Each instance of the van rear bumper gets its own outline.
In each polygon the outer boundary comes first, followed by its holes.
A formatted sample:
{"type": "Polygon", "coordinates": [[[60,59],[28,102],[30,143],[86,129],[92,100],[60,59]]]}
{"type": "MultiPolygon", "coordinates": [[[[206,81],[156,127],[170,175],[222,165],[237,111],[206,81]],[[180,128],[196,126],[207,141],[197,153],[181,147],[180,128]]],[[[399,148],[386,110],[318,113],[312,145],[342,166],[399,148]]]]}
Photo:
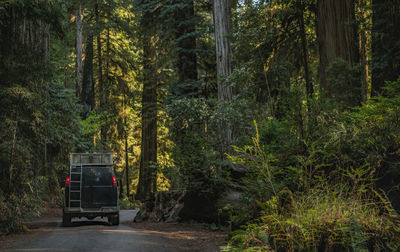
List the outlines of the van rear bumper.
{"type": "Polygon", "coordinates": [[[69,207],[65,207],[64,209],[64,213],[73,214],[71,215],[78,216],[86,216],[90,215],[95,216],[106,216],[112,214],[118,214],[120,209],[119,206],[104,206],[106,207],[96,208],[85,208],[69,207]]]}

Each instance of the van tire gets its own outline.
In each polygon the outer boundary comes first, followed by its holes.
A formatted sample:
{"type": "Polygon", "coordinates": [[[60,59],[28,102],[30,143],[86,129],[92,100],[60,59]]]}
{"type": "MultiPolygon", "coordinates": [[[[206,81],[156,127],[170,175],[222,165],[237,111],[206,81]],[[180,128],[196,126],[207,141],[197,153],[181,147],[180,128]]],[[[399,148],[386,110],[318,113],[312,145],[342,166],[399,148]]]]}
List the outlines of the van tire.
{"type": "Polygon", "coordinates": [[[114,215],[108,216],[108,220],[111,224],[112,225],[119,225],[119,214],[114,215]]]}
{"type": "Polygon", "coordinates": [[[71,215],[67,213],[66,214],[63,210],[63,216],[62,223],[64,227],[68,227],[71,226],[71,215]]]}

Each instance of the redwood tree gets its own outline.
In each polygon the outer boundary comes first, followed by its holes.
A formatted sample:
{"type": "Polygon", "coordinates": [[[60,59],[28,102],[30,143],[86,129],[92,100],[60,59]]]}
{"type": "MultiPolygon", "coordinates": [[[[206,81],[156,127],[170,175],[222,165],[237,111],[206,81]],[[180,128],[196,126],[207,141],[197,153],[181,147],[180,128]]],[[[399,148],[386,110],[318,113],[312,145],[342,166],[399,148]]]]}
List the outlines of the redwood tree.
{"type": "Polygon", "coordinates": [[[198,92],[198,88],[195,82],[197,81],[198,74],[197,70],[196,47],[195,22],[194,0],[179,1],[182,5],[182,8],[177,8],[174,13],[176,25],[176,30],[175,35],[176,39],[177,55],[178,84],[173,90],[177,95],[192,96],[196,96],[198,92]]]}
{"type": "Polygon", "coordinates": [[[357,80],[350,80],[349,76],[354,74],[353,70],[358,66],[359,58],[359,53],[357,45],[358,41],[355,21],[354,0],[318,0],[317,7],[317,31],[319,44],[320,62],[319,74],[321,86],[326,96],[340,102],[344,102],[347,105],[356,105],[360,103],[361,97],[361,83],[360,78],[357,80]],[[334,62],[340,62],[345,64],[340,66],[335,70],[329,71],[334,62]],[[337,81],[332,80],[341,76],[343,77],[337,81]]]}
{"type": "MultiPolygon", "coordinates": [[[[214,0],[214,15],[215,35],[216,53],[217,71],[218,93],[218,101],[231,101],[233,97],[233,88],[226,79],[232,74],[231,53],[231,48],[228,36],[231,28],[230,11],[230,0],[214,0]]],[[[220,126],[221,136],[222,152],[226,152],[231,143],[232,143],[233,133],[232,125],[228,123],[222,123],[220,126]]]]}
{"type": "Polygon", "coordinates": [[[141,147],[140,168],[139,181],[137,191],[137,199],[148,199],[156,189],[156,174],[155,165],[157,162],[157,84],[157,78],[155,77],[156,67],[156,42],[157,38],[155,33],[154,22],[154,14],[152,8],[148,6],[151,5],[152,0],[144,0],[140,2],[143,7],[141,24],[142,32],[143,60],[143,80],[142,103],[142,126],[141,147]]]}
{"type": "Polygon", "coordinates": [[[82,92],[83,69],[82,62],[82,21],[81,14],[82,16],[81,5],[78,10],[76,12],[76,52],[77,74],[77,78],[76,93],[77,97],[80,97],[82,92]]]}
{"type": "Polygon", "coordinates": [[[81,100],[81,104],[85,106],[83,117],[85,118],[89,116],[90,112],[94,109],[94,101],[95,103],[94,94],[94,88],[93,65],[93,35],[89,34],[86,39],[85,54],[85,58],[83,68],[83,76],[82,87],[81,100]]]}

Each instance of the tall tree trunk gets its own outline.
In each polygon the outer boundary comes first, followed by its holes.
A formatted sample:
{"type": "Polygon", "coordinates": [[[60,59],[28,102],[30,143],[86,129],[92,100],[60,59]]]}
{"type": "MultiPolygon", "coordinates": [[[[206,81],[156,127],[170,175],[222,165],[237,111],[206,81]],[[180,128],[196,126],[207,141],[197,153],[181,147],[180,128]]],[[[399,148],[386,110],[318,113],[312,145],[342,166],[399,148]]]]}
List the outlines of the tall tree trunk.
{"type": "Polygon", "coordinates": [[[123,119],[123,130],[124,134],[125,150],[125,167],[126,185],[126,195],[129,199],[130,192],[129,187],[130,182],[129,175],[129,156],[128,149],[129,151],[128,142],[128,136],[127,121],[126,102],[126,98],[124,94],[123,98],[123,102],[122,104],[124,116],[123,119]]]}
{"type": "MultiPolygon", "coordinates": [[[[13,3],[8,8],[8,18],[4,19],[6,23],[2,25],[9,28],[5,31],[2,31],[0,42],[4,45],[1,49],[1,53],[4,55],[12,55],[18,57],[17,55],[21,52],[21,46],[31,49],[29,50],[36,55],[40,55],[39,58],[44,62],[40,62],[46,65],[50,55],[50,25],[44,16],[40,17],[28,14],[33,11],[30,6],[20,7],[17,3],[13,3]]],[[[48,0],[36,1],[37,5],[33,8],[41,9],[41,11],[47,11],[49,7],[48,0]],[[45,8],[38,3],[40,2],[44,3],[45,8]]]]}
{"type": "Polygon", "coordinates": [[[177,68],[178,66],[178,78],[179,84],[175,89],[180,95],[189,96],[196,96],[198,92],[198,87],[196,82],[198,77],[197,66],[196,49],[195,24],[193,20],[195,15],[194,11],[194,7],[193,0],[185,1],[183,9],[179,8],[175,13],[175,19],[177,23],[176,36],[178,51],[177,68]]]}
{"type": "Polygon", "coordinates": [[[13,177],[14,163],[14,155],[15,147],[17,139],[17,135],[18,123],[19,122],[15,121],[15,126],[13,130],[13,134],[11,148],[10,153],[9,170],[9,190],[11,190],[12,186],[13,177]]]}
{"type": "Polygon", "coordinates": [[[85,107],[85,109],[83,117],[86,118],[90,115],[90,113],[94,108],[94,90],[93,67],[93,35],[89,34],[86,41],[85,53],[85,57],[83,69],[83,80],[82,85],[81,102],[85,107]]]}
{"type": "MultiPolygon", "coordinates": [[[[214,17],[215,33],[216,53],[217,71],[218,93],[218,101],[231,101],[233,98],[233,87],[226,80],[232,73],[230,40],[227,37],[230,31],[231,22],[230,19],[230,7],[229,0],[214,0],[214,17]]],[[[222,152],[228,151],[230,145],[231,145],[233,137],[233,126],[229,123],[224,123],[220,125],[222,152]]]]}
{"type": "MultiPolygon", "coordinates": [[[[97,28],[97,48],[98,70],[98,94],[99,104],[98,106],[100,111],[102,112],[106,110],[106,105],[105,107],[106,101],[106,97],[104,84],[103,73],[103,66],[102,47],[101,32],[102,30],[100,26],[101,26],[100,19],[99,6],[97,2],[95,5],[95,16],[97,28]]],[[[102,127],[101,125],[100,133],[101,143],[103,147],[106,145],[106,138],[107,138],[106,134],[107,130],[105,125],[103,125],[102,127]]],[[[109,50],[109,32],[107,32],[107,50],[109,50]]]]}
{"type": "MultiPolygon", "coordinates": [[[[174,3],[180,3],[176,9],[174,14],[175,20],[175,37],[177,56],[176,65],[178,73],[178,82],[172,90],[171,95],[185,98],[198,97],[199,93],[198,72],[197,66],[196,43],[196,37],[195,28],[196,22],[194,6],[194,0],[179,0],[174,3]]],[[[185,144],[182,140],[188,132],[185,129],[177,133],[173,140],[180,148],[186,148],[185,144]]],[[[194,122],[187,126],[189,130],[194,133],[201,134],[204,130],[198,124],[198,122],[194,122]]]]}
{"type": "Polygon", "coordinates": [[[98,69],[98,78],[99,98],[99,106],[101,111],[103,110],[104,102],[104,89],[102,63],[102,49],[101,36],[99,8],[98,3],[96,3],[95,6],[95,14],[97,30],[97,49],[98,69]]]}
{"type": "Polygon", "coordinates": [[[319,44],[320,62],[320,67],[319,71],[321,86],[324,90],[327,97],[339,101],[343,102],[347,105],[359,105],[361,97],[361,84],[360,79],[353,81],[348,81],[344,83],[341,80],[340,86],[329,81],[330,77],[336,77],[328,74],[328,66],[340,58],[346,63],[349,69],[358,65],[359,58],[358,53],[355,19],[354,4],[354,0],[318,0],[318,7],[317,14],[318,18],[317,25],[317,31],[319,44]]]}
{"type": "Polygon", "coordinates": [[[399,30],[400,24],[400,1],[396,0],[372,0],[373,11],[372,18],[372,82],[371,95],[376,96],[382,94],[385,81],[395,81],[400,75],[400,34],[399,30]]]}
{"type": "Polygon", "coordinates": [[[154,34],[154,28],[153,13],[149,11],[144,11],[142,19],[143,38],[143,80],[142,103],[142,135],[141,148],[140,171],[137,193],[138,199],[148,199],[156,189],[156,173],[155,166],[157,162],[157,80],[154,74],[157,70],[156,65],[156,38],[154,34]]]}
{"type": "Polygon", "coordinates": [[[106,46],[106,54],[105,58],[106,62],[105,76],[107,80],[106,84],[104,88],[104,103],[106,107],[107,110],[108,108],[108,100],[110,93],[111,82],[110,71],[110,64],[111,54],[110,31],[110,27],[107,27],[106,46]]]}
{"type": "Polygon", "coordinates": [[[76,13],[76,50],[77,70],[77,76],[76,95],[77,97],[81,97],[82,89],[83,76],[82,55],[82,27],[81,10],[81,6],[80,6],[76,13]]]}
{"type": "Polygon", "coordinates": [[[304,4],[301,0],[297,2],[299,12],[298,15],[299,23],[300,27],[301,41],[302,53],[304,72],[304,79],[305,79],[307,95],[311,97],[314,91],[313,88],[309,75],[308,56],[306,32],[304,22],[304,14],[305,8],[304,4]]]}
{"type": "Polygon", "coordinates": [[[368,60],[369,62],[368,48],[370,48],[370,39],[368,23],[369,16],[367,12],[369,8],[368,0],[358,0],[358,11],[357,9],[358,16],[358,20],[357,22],[361,24],[359,31],[359,52],[360,56],[361,74],[362,100],[363,102],[367,101],[369,93],[369,75],[370,75],[369,71],[369,67],[368,60]]]}
{"type": "MultiPolygon", "coordinates": [[[[110,70],[110,54],[111,50],[110,39],[110,27],[107,28],[106,41],[106,48],[104,60],[105,60],[105,73],[104,75],[105,79],[103,79],[102,84],[103,82],[102,89],[102,102],[103,100],[102,110],[103,112],[108,110],[109,89],[110,89],[111,84],[111,80],[109,72],[110,70]]],[[[101,127],[101,142],[103,146],[104,147],[102,148],[107,150],[107,141],[108,135],[109,125],[106,124],[101,127]]]]}
{"type": "Polygon", "coordinates": [[[230,55],[231,51],[230,44],[228,37],[227,37],[230,31],[230,17],[229,0],[214,0],[214,12],[215,32],[216,54],[217,67],[218,83],[218,99],[228,101],[232,100],[233,93],[233,89],[231,85],[224,80],[229,77],[232,72],[231,60],[230,55]]]}
{"type": "Polygon", "coordinates": [[[126,131],[125,134],[125,163],[126,187],[126,195],[129,199],[130,192],[129,187],[130,182],[129,177],[129,164],[128,147],[128,135],[126,131]]]}

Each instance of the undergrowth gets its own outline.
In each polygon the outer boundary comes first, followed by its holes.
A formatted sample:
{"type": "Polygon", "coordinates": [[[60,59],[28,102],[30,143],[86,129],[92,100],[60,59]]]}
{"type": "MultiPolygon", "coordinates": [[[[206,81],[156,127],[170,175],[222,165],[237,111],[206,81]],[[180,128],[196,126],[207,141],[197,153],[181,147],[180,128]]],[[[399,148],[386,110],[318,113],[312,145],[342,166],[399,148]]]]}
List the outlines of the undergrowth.
{"type": "Polygon", "coordinates": [[[43,208],[43,199],[45,192],[46,184],[48,183],[46,177],[37,177],[31,181],[24,184],[25,189],[24,192],[10,194],[6,194],[0,190],[0,233],[12,233],[24,231],[27,229],[23,224],[23,220],[30,218],[39,216],[43,208]]]}
{"type": "Polygon", "coordinates": [[[261,217],[253,223],[246,225],[244,229],[233,231],[231,241],[222,251],[356,251],[393,251],[398,248],[400,241],[400,219],[394,212],[391,206],[387,201],[383,201],[376,197],[357,196],[352,194],[344,185],[341,189],[337,184],[335,188],[325,185],[295,195],[289,207],[281,204],[282,199],[276,195],[266,202],[257,202],[261,209],[261,217]]]}
{"type": "Polygon", "coordinates": [[[400,127],[400,80],[387,84],[384,97],[377,97],[360,106],[347,111],[337,111],[325,101],[315,99],[308,101],[308,115],[300,122],[289,118],[280,119],[268,119],[256,127],[256,134],[251,145],[235,148],[236,153],[228,156],[233,163],[243,165],[248,171],[243,179],[242,206],[234,210],[231,219],[234,230],[227,246],[223,247],[222,251],[400,251],[400,218],[397,211],[400,205],[399,178],[400,127]]]}

